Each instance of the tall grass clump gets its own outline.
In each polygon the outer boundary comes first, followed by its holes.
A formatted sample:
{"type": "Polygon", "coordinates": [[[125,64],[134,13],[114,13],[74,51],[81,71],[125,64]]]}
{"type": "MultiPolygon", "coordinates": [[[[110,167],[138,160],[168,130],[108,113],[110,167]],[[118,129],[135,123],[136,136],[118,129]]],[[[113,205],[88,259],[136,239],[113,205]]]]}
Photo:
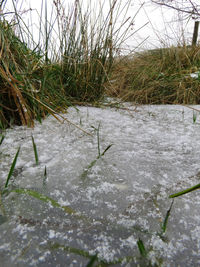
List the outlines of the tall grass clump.
{"type": "Polygon", "coordinates": [[[33,124],[34,115],[33,108],[38,114],[42,111],[36,110],[36,106],[32,97],[37,97],[35,93],[37,90],[34,83],[30,78],[30,74],[34,68],[40,64],[40,58],[37,54],[32,51],[15,35],[14,30],[12,25],[5,20],[0,20],[0,110],[1,126],[8,126],[11,121],[16,124],[31,125],[33,124]]]}
{"type": "MultiPolygon", "coordinates": [[[[121,2],[118,6],[118,0],[110,1],[110,5],[106,15],[103,12],[102,7],[106,4],[104,0],[102,6],[100,5],[101,1],[96,1],[96,8],[100,10],[95,15],[90,4],[84,9],[82,4],[77,0],[74,3],[73,7],[66,17],[64,9],[59,0],[53,2],[57,10],[58,26],[59,24],[62,30],[60,34],[60,45],[62,72],[62,82],[65,89],[66,95],[75,100],[82,101],[95,101],[102,97],[105,91],[105,83],[108,79],[114,57],[117,52],[117,48],[126,36],[131,25],[131,22],[127,20],[128,24],[124,31],[124,34],[118,35],[122,28],[122,26],[116,27],[116,18],[119,14],[121,2]]],[[[127,1],[126,8],[130,5],[130,1],[127,1]]]]}
{"type": "Polygon", "coordinates": [[[200,46],[179,46],[173,47],[148,50],[144,52],[136,53],[134,55],[116,59],[113,66],[112,77],[112,87],[107,91],[110,95],[119,97],[126,101],[133,101],[140,104],[196,104],[200,103],[200,81],[198,77],[193,78],[189,75],[200,70],[200,46]]]}
{"type": "MultiPolygon", "coordinates": [[[[105,83],[108,79],[114,57],[120,45],[126,38],[129,32],[132,22],[130,18],[126,19],[126,10],[129,8],[131,0],[127,0],[124,7],[116,0],[111,1],[106,16],[102,9],[106,2],[97,1],[97,13],[95,13],[90,3],[85,7],[79,0],[75,0],[72,6],[66,11],[60,0],[54,0],[50,17],[49,16],[49,1],[41,1],[41,13],[39,14],[37,30],[26,23],[26,21],[17,9],[17,1],[12,1],[13,7],[12,12],[7,11],[6,7],[7,1],[0,1],[1,13],[0,28],[0,114],[1,128],[10,126],[12,123],[20,125],[26,125],[33,126],[35,118],[40,121],[47,114],[62,110],[74,102],[81,101],[95,101],[102,97],[105,91],[105,83]],[[124,18],[122,15],[122,25],[116,27],[118,17],[122,9],[124,13],[124,18]],[[13,19],[11,20],[6,19],[6,15],[13,12],[13,19]],[[36,39],[35,38],[36,32],[39,33],[36,39]]],[[[32,8],[26,12],[33,12],[32,8]]]]}
{"type": "Polygon", "coordinates": [[[60,71],[55,64],[45,65],[43,59],[42,55],[40,52],[29,49],[26,43],[23,42],[15,33],[13,25],[5,20],[0,20],[0,44],[1,42],[0,51],[0,114],[1,128],[7,127],[11,124],[34,126],[34,119],[41,120],[53,107],[55,111],[64,103],[64,96],[58,84],[60,71]]]}

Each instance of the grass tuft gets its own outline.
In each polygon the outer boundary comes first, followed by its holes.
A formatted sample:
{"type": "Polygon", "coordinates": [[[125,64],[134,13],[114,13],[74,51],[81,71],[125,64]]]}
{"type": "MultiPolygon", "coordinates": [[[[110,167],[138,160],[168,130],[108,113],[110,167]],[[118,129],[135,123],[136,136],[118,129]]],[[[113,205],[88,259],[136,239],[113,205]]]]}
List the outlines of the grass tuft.
{"type": "Polygon", "coordinates": [[[7,188],[11,177],[15,168],[15,167],[18,157],[20,151],[20,147],[19,147],[16,154],[11,166],[7,179],[5,185],[5,190],[7,188]]]}
{"type": "Polygon", "coordinates": [[[45,168],[43,178],[43,187],[47,186],[46,185],[47,179],[47,169],[45,165],[45,168]]]}
{"type": "Polygon", "coordinates": [[[98,160],[99,159],[104,156],[107,151],[111,148],[113,144],[108,145],[105,150],[104,150],[102,154],[100,148],[100,124],[99,122],[98,128],[97,128],[93,126],[92,127],[97,133],[97,145],[98,155],[95,160],[92,161],[85,169],[81,175],[81,178],[84,179],[86,178],[89,171],[96,163],[98,160]]]}
{"type": "Polygon", "coordinates": [[[6,136],[2,135],[1,134],[0,145],[2,144],[5,137],[6,136]]]}
{"type": "Polygon", "coordinates": [[[65,98],[61,91],[57,93],[58,83],[56,85],[54,81],[58,80],[58,70],[56,65],[44,66],[42,55],[39,51],[31,50],[26,43],[23,42],[16,34],[13,25],[5,20],[0,20],[0,38],[1,42],[0,57],[0,114],[1,128],[6,128],[12,124],[34,126],[34,119],[41,121],[49,111],[47,107],[52,107],[56,112],[63,103],[65,98]],[[57,108],[55,108],[58,103],[60,103],[57,108]],[[52,69],[54,70],[54,74],[52,74],[52,69]]]}
{"type": "MultiPolygon", "coordinates": [[[[39,159],[37,149],[37,147],[34,140],[34,138],[32,135],[32,141],[34,153],[36,165],[40,164],[39,163],[39,159]]],[[[45,170],[46,172],[46,168],[45,166],[45,170]]]]}
{"type": "Polygon", "coordinates": [[[169,209],[168,209],[165,217],[161,228],[162,228],[162,232],[165,233],[166,232],[168,220],[171,212],[174,201],[174,199],[171,204],[169,209]]]}
{"type": "Polygon", "coordinates": [[[137,242],[137,245],[141,256],[146,258],[147,254],[147,252],[143,242],[140,238],[137,242]]]}
{"type": "Polygon", "coordinates": [[[197,115],[194,111],[193,109],[193,123],[196,123],[197,117],[197,115]]]}
{"type": "Polygon", "coordinates": [[[176,47],[172,47],[149,50],[131,55],[126,57],[116,58],[112,68],[111,83],[107,91],[110,96],[116,96],[125,101],[132,101],[139,104],[196,104],[200,103],[200,81],[197,76],[192,78],[190,74],[200,70],[200,46],[193,47],[183,46],[176,47]]]}
{"type": "Polygon", "coordinates": [[[13,189],[12,192],[15,192],[19,194],[23,194],[28,195],[35,198],[39,200],[50,204],[54,207],[56,207],[60,208],[67,213],[71,215],[76,214],[76,212],[68,206],[63,206],[61,205],[55,200],[36,191],[30,189],[18,188],[17,189],[13,189]]]}
{"type": "Polygon", "coordinates": [[[95,263],[97,259],[97,254],[93,256],[92,255],[91,259],[86,266],[86,267],[90,267],[94,266],[95,263]]]}

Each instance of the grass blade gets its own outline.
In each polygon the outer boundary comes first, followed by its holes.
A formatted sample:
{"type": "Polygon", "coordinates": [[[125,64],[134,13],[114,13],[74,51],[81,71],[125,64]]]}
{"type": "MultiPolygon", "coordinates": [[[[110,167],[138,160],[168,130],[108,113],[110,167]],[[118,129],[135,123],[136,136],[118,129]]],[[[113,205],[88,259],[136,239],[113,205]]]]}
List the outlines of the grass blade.
{"type": "Polygon", "coordinates": [[[81,249],[74,248],[69,246],[65,246],[58,243],[50,243],[48,247],[50,249],[60,249],[67,252],[68,253],[74,253],[74,254],[82,256],[90,259],[92,256],[89,254],[90,253],[81,249]]]}
{"type": "Polygon", "coordinates": [[[5,137],[4,135],[1,136],[0,145],[2,144],[5,137]]]}
{"type": "Polygon", "coordinates": [[[103,155],[111,148],[113,144],[108,145],[107,147],[101,155],[101,156],[105,156],[103,155]]]}
{"type": "Polygon", "coordinates": [[[44,175],[45,179],[47,176],[47,170],[45,165],[44,175]]]}
{"type": "Polygon", "coordinates": [[[83,179],[86,178],[87,175],[89,171],[96,163],[98,158],[94,160],[87,166],[87,167],[83,172],[81,175],[82,180],[83,179]]]}
{"type": "Polygon", "coordinates": [[[11,166],[7,179],[5,184],[5,188],[9,187],[8,186],[9,181],[13,173],[17,160],[20,150],[20,147],[19,147],[16,154],[11,166]]]}
{"type": "Polygon", "coordinates": [[[163,223],[162,228],[163,233],[165,233],[167,227],[168,219],[170,215],[171,211],[174,201],[174,199],[171,204],[169,209],[168,209],[163,223]]]}
{"type": "Polygon", "coordinates": [[[43,179],[43,186],[46,186],[47,174],[47,170],[45,165],[45,167],[43,179]]]}
{"type": "Polygon", "coordinates": [[[97,254],[93,256],[92,256],[91,260],[89,262],[86,266],[87,267],[92,267],[97,259],[97,254]]]}
{"type": "MultiPolygon", "coordinates": [[[[2,201],[2,194],[0,190],[0,209],[3,215],[5,216],[6,214],[2,201]]],[[[1,223],[0,222],[0,224],[1,224],[1,223]]]]}
{"type": "Polygon", "coordinates": [[[144,245],[143,241],[140,239],[137,241],[137,245],[139,250],[142,257],[146,257],[147,256],[147,252],[144,245]]]}
{"type": "Polygon", "coordinates": [[[100,146],[100,138],[99,134],[100,126],[100,122],[97,129],[97,135],[98,149],[98,157],[101,157],[100,146]]]}
{"type": "Polygon", "coordinates": [[[61,205],[55,200],[40,193],[36,191],[30,189],[18,188],[11,191],[16,193],[28,195],[33,197],[46,203],[48,203],[52,205],[53,207],[57,207],[62,209],[63,210],[67,213],[71,215],[77,213],[74,210],[67,206],[63,206],[61,205]]]}
{"type": "Polygon", "coordinates": [[[35,158],[36,165],[40,164],[39,163],[39,161],[37,149],[33,136],[32,137],[32,141],[33,147],[35,158]]]}
{"type": "Polygon", "coordinates": [[[193,123],[195,124],[197,119],[197,115],[194,111],[193,109],[193,123]]]}
{"type": "Polygon", "coordinates": [[[184,190],[176,193],[169,196],[169,198],[173,198],[178,197],[187,193],[191,192],[195,190],[200,189],[200,184],[198,184],[194,186],[184,190]]]}
{"type": "Polygon", "coordinates": [[[51,250],[60,249],[68,253],[73,253],[80,256],[90,259],[90,260],[86,266],[87,267],[91,267],[94,265],[95,261],[98,261],[98,264],[95,266],[111,266],[115,265],[119,263],[128,262],[132,260],[134,258],[131,256],[129,256],[122,258],[117,259],[113,261],[108,262],[106,261],[99,260],[97,255],[93,255],[93,256],[87,251],[80,249],[74,248],[69,246],[65,246],[58,243],[49,242],[47,248],[51,250]]]}
{"type": "MultiPolygon", "coordinates": [[[[104,155],[113,144],[109,144],[111,145],[108,145],[102,154],[98,155],[96,159],[91,162],[83,172],[81,175],[81,178],[84,178],[82,179],[86,178],[87,175],[89,170],[96,164],[97,160],[101,158],[103,155],[104,157],[104,155]]],[[[98,151],[99,152],[100,152],[99,148],[98,151]]]]}

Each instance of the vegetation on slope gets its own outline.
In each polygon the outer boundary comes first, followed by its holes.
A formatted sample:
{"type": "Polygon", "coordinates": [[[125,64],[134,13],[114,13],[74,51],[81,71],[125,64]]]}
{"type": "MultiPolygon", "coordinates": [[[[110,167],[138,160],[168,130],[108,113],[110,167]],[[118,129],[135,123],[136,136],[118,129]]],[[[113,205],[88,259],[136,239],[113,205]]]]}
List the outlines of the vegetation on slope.
{"type": "Polygon", "coordinates": [[[177,47],[163,48],[145,51],[146,52],[137,53],[131,56],[116,59],[112,72],[112,86],[110,86],[108,92],[110,95],[119,97],[124,101],[133,101],[140,104],[200,104],[200,79],[198,75],[198,71],[200,68],[200,46],[194,46],[190,47],[184,46],[179,46],[177,47]],[[196,78],[189,75],[196,72],[196,78]]]}

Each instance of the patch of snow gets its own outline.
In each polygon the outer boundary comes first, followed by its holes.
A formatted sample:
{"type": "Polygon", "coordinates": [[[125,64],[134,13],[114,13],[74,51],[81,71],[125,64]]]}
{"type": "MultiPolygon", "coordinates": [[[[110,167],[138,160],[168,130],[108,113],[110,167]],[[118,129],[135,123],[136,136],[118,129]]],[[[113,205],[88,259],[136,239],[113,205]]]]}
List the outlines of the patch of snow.
{"type": "MultiPolygon", "coordinates": [[[[62,206],[70,206],[73,210],[78,211],[75,216],[67,214],[63,210],[30,196],[13,193],[4,197],[5,208],[8,215],[8,223],[2,223],[0,235],[1,241],[0,252],[9,247],[14,256],[9,258],[11,267],[13,265],[12,258],[16,260],[19,248],[23,249],[27,239],[32,238],[38,246],[47,246],[49,241],[57,241],[69,246],[87,250],[93,254],[97,253],[102,260],[112,261],[124,249],[134,255],[138,253],[137,242],[137,236],[142,233],[137,229],[146,230],[145,243],[154,249],[149,252],[152,262],[156,262],[159,257],[163,258],[165,266],[171,266],[172,261],[177,265],[186,264],[192,267],[191,261],[197,265],[200,246],[199,238],[200,234],[200,218],[197,212],[200,204],[199,190],[176,199],[169,218],[166,234],[167,243],[156,234],[161,231],[160,226],[170,205],[169,195],[199,183],[200,159],[200,115],[196,110],[197,120],[193,123],[193,108],[200,110],[200,106],[189,107],[174,105],[161,106],[138,106],[135,112],[121,109],[79,107],[79,113],[72,107],[63,116],[92,134],[88,136],[74,126],[67,123],[60,124],[50,115],[42,124],[36,123],[35,128],[15,127],[6,131],[6,136],[0,148],[0,175],[1,179],[0,184],[4,184],[19,145],[21,149],[13,177],[16,186],[28,188],[38,188],[44,194],[54,199],[62,206]],[[100,122],[99,138],[101,154],[109,144],[114,144],[99,160],[97,134],[94,128],[98,128],[100,122]],[[39,157],[39,165],[35,166],[35,161],[31,137],[33,134],[39,157]],[[17,220],[15,215],[23,215],[24,221],[20,224],[17,220]],[[44,180],[44,171],[46,165],[48,179],[44,180]],[[85,177],[81,175],[87,170],[85,177]],[[93,166],[89,165],[96,160],[93,166]]],[[[20,261],[19,266],[39,266],[48,265],[52,261],[52,266],[64,266],[62,260],[66,256],[63,251],[56,251],[57,259],[49,254],[49,250],[41,252],[39,248],[32,246],[24,256],[24,265],[20,261]]],[[[74,260],[74,265],[85,266],[84,260],[80,257],[68,254],[69,259],[74,260]]],[[[124,106],[128,109],[133,109],[129,102],[124,106]]]]}

